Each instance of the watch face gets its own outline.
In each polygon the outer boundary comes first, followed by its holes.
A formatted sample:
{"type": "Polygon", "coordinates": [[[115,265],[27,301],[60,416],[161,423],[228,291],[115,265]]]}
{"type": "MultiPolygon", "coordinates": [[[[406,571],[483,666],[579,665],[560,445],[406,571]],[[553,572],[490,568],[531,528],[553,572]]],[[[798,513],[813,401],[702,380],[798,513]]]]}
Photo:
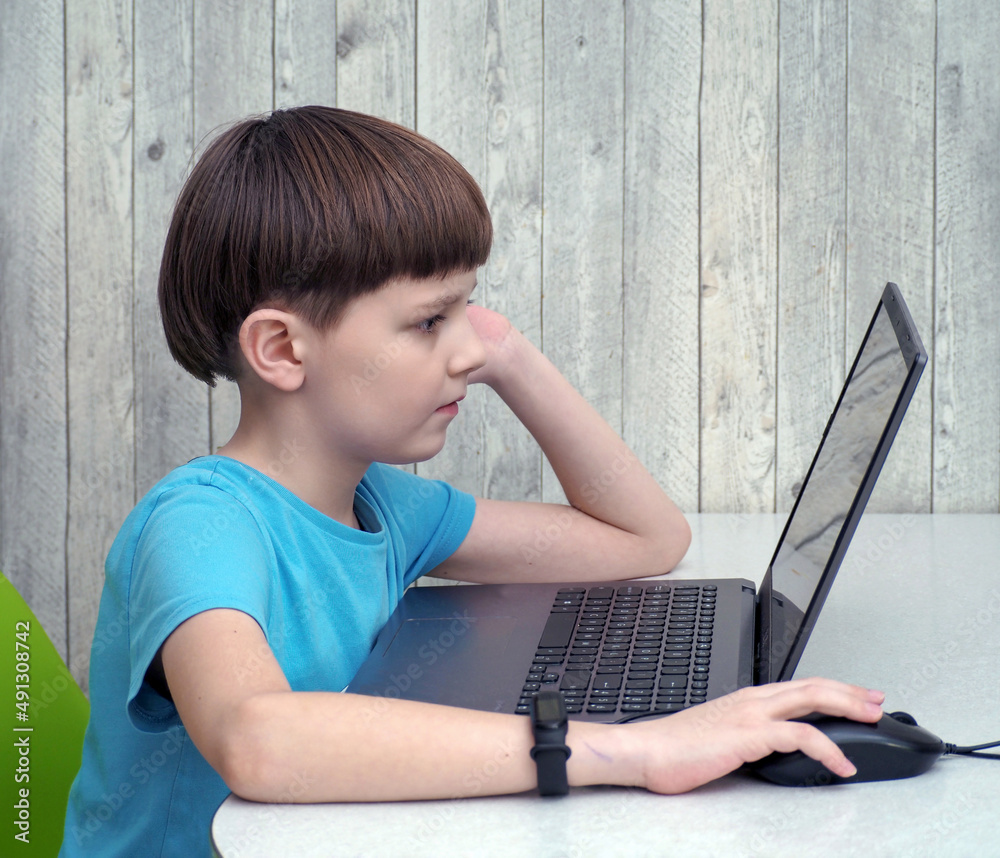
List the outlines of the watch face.
{"type": "Polygon", "coordinates": [[[535,698],[535,710],[537,719],[541,721],[561,721],[564,716],[562,702],[560,698],[547,695],[540,695],[535,698]]]}

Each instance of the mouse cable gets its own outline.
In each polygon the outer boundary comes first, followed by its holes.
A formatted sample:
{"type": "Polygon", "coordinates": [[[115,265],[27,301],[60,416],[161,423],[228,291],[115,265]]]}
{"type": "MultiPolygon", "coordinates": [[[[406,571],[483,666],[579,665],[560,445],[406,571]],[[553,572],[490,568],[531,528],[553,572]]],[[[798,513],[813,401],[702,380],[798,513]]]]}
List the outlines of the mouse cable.
{"type": "Polygon", "coordinates": [[[994,748],[1000,746],[1000,741],[999,741],[970,746],[962,746],[946,743],[944,753],[947,755],[960,755],[971,756],[994,759],[1000,759],[1000,754],[990,753],[982,753],[985,749],[994,748]]]}

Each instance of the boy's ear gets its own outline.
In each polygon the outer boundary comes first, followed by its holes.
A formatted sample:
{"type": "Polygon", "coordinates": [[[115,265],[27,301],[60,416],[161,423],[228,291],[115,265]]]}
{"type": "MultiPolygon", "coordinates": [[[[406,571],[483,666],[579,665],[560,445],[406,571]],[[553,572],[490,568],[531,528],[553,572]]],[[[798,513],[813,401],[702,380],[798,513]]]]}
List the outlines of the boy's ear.
{"type": "Polygon", "coordinates": [[[296,391],[304,381],[305,375],[300,353],[303,321],[295,314],[273,308],[263,308],[254,311],[243,321],[239,333],[239,341],[242,354],[250,369],[263,381],[284,392],[296,391]]]}

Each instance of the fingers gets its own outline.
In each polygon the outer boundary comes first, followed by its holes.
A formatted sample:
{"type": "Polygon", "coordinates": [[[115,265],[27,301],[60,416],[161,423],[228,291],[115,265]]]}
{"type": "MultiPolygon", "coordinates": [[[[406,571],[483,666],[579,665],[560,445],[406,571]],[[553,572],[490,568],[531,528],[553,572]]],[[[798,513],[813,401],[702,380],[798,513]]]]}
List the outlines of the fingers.
{"type": "Polygon", "coordinates": [[[786,719],[797,718],[814,713],[846,717],[861,721],[871,722],[879,720],[882,713],[881,704],[885,698],[884,692],[821,678],[811,678],[760,686],[754,689],[744,689],[743,692],[755,692],[772,707],[771,716],[786,719]]]}
{"type": "Polygon", "coordinates": [[[800,751],[820,763],[837,776],[848,778],[857,773],[857,769],[847,758],[839,747],[830,739],[813,726],[803,722],[788,722],[782,726],[784,735],[774,737],[774,750],[782,752],[800,751]]]}
{"type": "Polygon", "coordinates": [[[786,753],[800,751],[819,762],[836,775],[847,778],[856,774],[856,769],[834,742],[807,721],[790,720],[817,713],[868,722],[878,721],[882,714],[880,704],[885,697],[881,692],[826,679],[805,679],[747,688],[676,714],[661,722],[648,722],[633,725],[644,734],[639,741],[640,755],[646,758],[643,783],[655,792],[684,792],[736,769],[743,763],[758,760],[775,751],[786,753]]]}
{"type": "Polygon", "coordinates": [[[819,678],[814,678],[759,687],[759,691],[769,710],[770,717],[785,720],[772,735],[772,750],[783,752],[800,751],[819,762],[836,775],[850,778],[858,771],[835,743],[811,724],[787,720],[816,713],[849,718],[865,722],[873,722],[882,717],[881,704],[885,695],[880,691],[819,678]]]}

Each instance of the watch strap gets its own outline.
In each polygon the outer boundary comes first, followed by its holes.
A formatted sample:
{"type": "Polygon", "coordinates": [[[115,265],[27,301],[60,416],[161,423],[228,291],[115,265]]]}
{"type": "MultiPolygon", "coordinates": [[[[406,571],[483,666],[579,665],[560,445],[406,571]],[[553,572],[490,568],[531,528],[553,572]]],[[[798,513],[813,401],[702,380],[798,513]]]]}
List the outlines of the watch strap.
{"type": "Polygon", "coordinates": [[[536,743],[529,753],[536,764],[539,794],[543,796],[566,795],[569,790],[566,762],[572,751],[565,743],[568,726],[562,696],[558,694],[558,701],[562,710],[561,724],[553,726],[538,723],[532,706],[532,727],[536,743]]]}

